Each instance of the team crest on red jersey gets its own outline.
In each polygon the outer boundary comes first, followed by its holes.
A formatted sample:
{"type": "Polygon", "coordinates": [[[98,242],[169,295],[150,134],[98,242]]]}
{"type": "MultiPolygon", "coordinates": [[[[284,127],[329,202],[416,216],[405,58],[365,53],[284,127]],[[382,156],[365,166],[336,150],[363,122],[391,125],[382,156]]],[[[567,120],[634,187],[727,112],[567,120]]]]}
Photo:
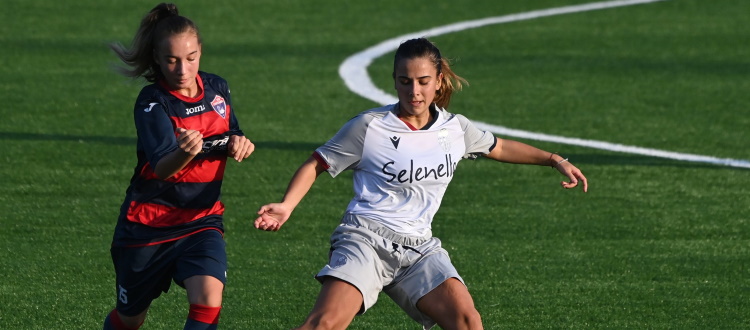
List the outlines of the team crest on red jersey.
{"type": "Polygon", "coordinates": [[[226,118],[226,110],[227,112],[225,99],[218,95],[216,95],[214,99],[211,101],[211,105],[215,112],[217,112],[222,118],[226,118]]]}

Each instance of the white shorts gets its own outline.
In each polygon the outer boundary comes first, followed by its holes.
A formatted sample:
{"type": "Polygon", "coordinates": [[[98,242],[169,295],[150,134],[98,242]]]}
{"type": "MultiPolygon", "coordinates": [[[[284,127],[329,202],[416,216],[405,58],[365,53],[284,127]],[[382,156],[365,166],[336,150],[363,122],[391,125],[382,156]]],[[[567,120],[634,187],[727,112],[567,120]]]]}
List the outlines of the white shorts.
{"type": "Polygon", "coordinates": [[[401,235],[375,222],[351,215],[347,215],[331,237],[331,250],[328,263],[315,277],[320,281],[329,276],[348,282],[357,288],[363,295],[363,304],[360,314],[374,305],[381,290],[390,296],[408,315],[427,329],[435,325],[434,321],[417,309],[416,303],[425,295],[450,278],[456,278],[463,283],[462,279],[451,262],[446,250],[442,248],[440,240],[434,237],[410,237],[401,235]]]}

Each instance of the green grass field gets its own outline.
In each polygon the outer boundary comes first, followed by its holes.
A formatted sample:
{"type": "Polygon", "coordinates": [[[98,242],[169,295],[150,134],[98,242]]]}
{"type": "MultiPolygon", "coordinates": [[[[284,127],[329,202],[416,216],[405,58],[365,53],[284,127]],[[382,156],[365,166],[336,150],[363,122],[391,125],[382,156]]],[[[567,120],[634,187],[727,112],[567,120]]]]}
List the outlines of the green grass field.
{"type": "MultiPolygon", "coordinates": [[[[589,177],[590,193],[561,190],[557,172],[545,167],[500,164],[485,160],[462,162],[434,223],[434,234],[440,237],[465,280],[488,329],[581,328],[676,329],[734,329],[750,327],[750,170],[664,159],[553,143],[521,140],[568,157],[589,177]]],[[[131,107],[142,84],[117,75],[110,67],[117,61],[106,45],[113,41],[129,43],[141,17],[157,2],[8,0],[0,13],[0,94],[5,101],[0,126],[0,329],[98,329],[115,302],[114,274],[109,253],[112,232],[135,161],[135,133],[131,107]]],[[[363,2],[284,0],[207,2],[190,0],[178,3],[182,13],[198,22],[204,39],[202,69],[225,77],[231,85],[237,117],[258,148],[248,161],[228,166],[223,192],[230,269],[220,327],[227,329],[287,329],[299,324],[311,308],[320,287],[312,277],[326,262],[329,236],[351,196],[351,175],[322,176],[281,232],[267,234],[251,227],[258,206],[280,199],[293,170],[350,117],[378,104],[349,92],[338,75],[338,66],[349,56],[386,39],[450,23],[587,2],[578,0],[404,2],[391,0],[363,2]]],[[[750,26],[747,22],[750,1],[671,0],[656,3],[542,18],[463,31],[432,38],[471,85],[454,97],[450,110],[475,120],[530,131],[725,158],[750,159],[750,26]]],[[[174,288],[154,302],[143,329],[181,329],[187,312],[184,289],[174,288]]],[[[383,294],[375,307],[353,322],[350,329],[421,329],[383,294]]],[[[391,92],[391,54],[375,60],[369,71],[378,87],[391,92]]]]}

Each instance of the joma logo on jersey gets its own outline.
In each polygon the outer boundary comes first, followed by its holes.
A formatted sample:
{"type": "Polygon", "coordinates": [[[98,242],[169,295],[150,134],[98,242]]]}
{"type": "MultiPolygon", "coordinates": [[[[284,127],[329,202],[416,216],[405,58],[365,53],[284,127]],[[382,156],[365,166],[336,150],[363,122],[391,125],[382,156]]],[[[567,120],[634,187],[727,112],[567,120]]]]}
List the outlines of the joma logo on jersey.
{"type": "Polygon", "coordinates": [[[198,106],[190,108],[186,108],[186,115],[194,114],[195,113],[199,113],[205,111],[205,106],[203,105],[198,105],[198,106]]]}
{"type": "Polygon", "coordinates": [[[148,112],[147,113],[151,111],[154,106],[158,104],[159,103],[151,103],[150,102],[149,107],[148,107],[144,109],[144,112],[148,112]]]}
{"type": "Polygon", "coordinates": [[[395,161],[387,162],[382,168],[382,173],[387,176],[387,182],[392,182],[396,180],[400,183],[412,182],[417,181],[417,182],[428,179],[438,180],[439,178],[446,177],[452,177],[457,166],[457,162],[453,162],[451,154],[445,154],[445,162],[434,167],[424,166],[419,166],[415,167],[413,158],[410,162],[408,169],[397,169],[395,161]]]}

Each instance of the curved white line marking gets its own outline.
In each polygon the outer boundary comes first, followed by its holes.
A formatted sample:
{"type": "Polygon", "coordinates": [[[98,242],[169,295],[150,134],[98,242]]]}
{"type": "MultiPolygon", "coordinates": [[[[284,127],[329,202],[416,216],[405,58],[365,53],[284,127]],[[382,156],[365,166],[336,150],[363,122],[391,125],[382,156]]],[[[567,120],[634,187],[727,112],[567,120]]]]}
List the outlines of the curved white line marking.
{"type": "MultiPolygon", "coordinates": [[[[495,24],[499,24],[565,14],[657,2],[666,0],[621,0],[601,2],[547,9],[469,21],[461,22],[403,35],[387,40],[348,57],[339,67],[339,73],[348,88],[355,93],[365,98],[383,105],[396,103],[398,99],[375,86],[367,71],[367,67],[377,58],[397,49],[401,42],[412,38],[436,36],[469,29],[495,24]]],[[[508,128],[489,124],[477,121],[473,121],[478,128],[501,135],[587,147],[598,149],[686,161],[708,163],[735,167],[750,168],[750,161],[746,160],[723,158],[659,150],[592,140],[551,135],[508,128]]]]}

